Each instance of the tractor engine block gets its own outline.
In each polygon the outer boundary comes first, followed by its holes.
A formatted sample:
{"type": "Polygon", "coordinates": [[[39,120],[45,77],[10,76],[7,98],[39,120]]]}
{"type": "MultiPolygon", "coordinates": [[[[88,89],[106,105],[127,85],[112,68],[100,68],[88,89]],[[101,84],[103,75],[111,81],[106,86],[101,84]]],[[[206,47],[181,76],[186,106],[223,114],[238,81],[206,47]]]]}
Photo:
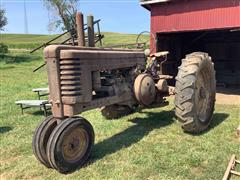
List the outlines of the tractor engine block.
{"type": "Polygon", "coordinates": [[[52,112],[54,116],[60,118],[71,117],[89,109],[117,104],[133,105],[136,101],[134,97],[133,86],[135,77],[145,69],[145,54],[140,50],[129,50],[117,49],[95,48],[78,47],[59,45],[51,45],[44,49],[45,60],[47,65],[49,89],[50,93],[49,100],[52,105],[52,112]]]}

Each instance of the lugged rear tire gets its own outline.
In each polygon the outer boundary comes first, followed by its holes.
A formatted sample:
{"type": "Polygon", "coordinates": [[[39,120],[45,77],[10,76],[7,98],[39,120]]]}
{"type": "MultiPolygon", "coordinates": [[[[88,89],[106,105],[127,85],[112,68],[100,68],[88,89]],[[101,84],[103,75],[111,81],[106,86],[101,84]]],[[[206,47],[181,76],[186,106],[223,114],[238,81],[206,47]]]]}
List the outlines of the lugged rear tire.
{"type": "Polygon", "coordinates": [[[214,65],[211,59],[207,53],[199,52],[195,52],[185,56],[186,58],[182,60],[182,64],[179,68],[178,74],[176,78],[175,95],[175,113],[178,119],[182,124],[182,128],[187,132],[194,133],[198,133],[203,131],[207,129],[211,122],[213,115],[214,107],[215,103],[216,85],[214,65]]]}

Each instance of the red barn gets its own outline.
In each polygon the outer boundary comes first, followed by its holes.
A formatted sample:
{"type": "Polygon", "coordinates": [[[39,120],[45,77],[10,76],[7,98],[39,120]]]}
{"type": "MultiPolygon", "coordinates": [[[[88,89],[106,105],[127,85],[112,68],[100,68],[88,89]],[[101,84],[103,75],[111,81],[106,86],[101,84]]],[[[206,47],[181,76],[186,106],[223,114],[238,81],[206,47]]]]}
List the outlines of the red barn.
{"type": "Polygon", "coordinates": [[[187,54],[196,51],[200,51],[207,52],[214,59],[217,79],[218,84],[233,85],[240,86],[240,0],[141,0],[140,4],[151,12],[151,33],[156,37],[151,39],[151,48],[155,51],[163,51],[167,50],[170,52],[169,61],[164,67],[164,72],[170,72],[175,76],[177,72],[177,66],[180,65],[181,59],[187,54]]]}

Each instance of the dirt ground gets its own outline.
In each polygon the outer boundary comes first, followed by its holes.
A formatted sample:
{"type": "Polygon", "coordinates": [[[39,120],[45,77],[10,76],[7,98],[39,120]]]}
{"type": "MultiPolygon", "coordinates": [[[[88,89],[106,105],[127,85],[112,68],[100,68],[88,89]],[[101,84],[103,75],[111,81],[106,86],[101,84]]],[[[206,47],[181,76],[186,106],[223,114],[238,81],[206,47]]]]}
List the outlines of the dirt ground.
{"type": "MultiPolygon", "coordinates": [[[[216,104],[220,104],[233,105],[240,105],[240,89],[234,88],[236,89],[232,88],[217,88],[216,99],[216,104]]],[[[171,97],[170,95],[170,98],[174,98],[173,94],[171,97]]]]}
{"type": "Polygon", "coordinates": [[[226,88],[219,88],[217,89],[216,100],[216,104],[220,104],[235,105],[240,105],[240,89],[226,88]]]}

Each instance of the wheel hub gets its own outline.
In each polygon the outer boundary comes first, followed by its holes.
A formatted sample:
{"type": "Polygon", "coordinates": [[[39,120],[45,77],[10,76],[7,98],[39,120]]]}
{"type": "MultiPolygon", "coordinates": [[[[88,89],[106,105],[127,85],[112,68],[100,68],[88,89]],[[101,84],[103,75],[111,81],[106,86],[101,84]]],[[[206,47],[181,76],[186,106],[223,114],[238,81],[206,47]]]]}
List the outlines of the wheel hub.
{"type": "Polygon", "coordinates": [[[72,142],[69,143],[69,151],[74,151],[78,148],[80,143],[78,139],[74,138],[73,137],[72,142]]]}
{"type": "Polygon", "coordinates": [[[197,115],[198,119],[202,122],[205,122],[207,119],[207,106],[209,101],[208,94],[208,83],[206,82],[207,80],[203,72],[199,72],[198,77],[196,83],[196,97],[197,111],[197,115]]]}
{"type": "Polygon", "coordinates": [[[142,105],[148,106],[154,102],[156,97],[156,94],[155,83],[153,79],[150,75],[146,74],[139,74],[135,80],[134,85],[134,92],[135,96],[139,103],[144,104],[142,105]]]}
{"type": "Polygon", "coordinates": [[[199,94],[200,96],[199,95],[200,99],[205,99],[206,97],[206,92],[203,86],[202,88],[201,86],[199,94]]]}
{"type": "Polygon", "coordinates": [[[85,153],[87,149],[87,145],[89,140],[87,137],[87,133],[84,129],[80,128],[78,128],[74,130],[67,135],[65,137],[63,143],[63,154],[66,159],[66,160],[71,161],[76,161],[82,157],[85,153]]]}

